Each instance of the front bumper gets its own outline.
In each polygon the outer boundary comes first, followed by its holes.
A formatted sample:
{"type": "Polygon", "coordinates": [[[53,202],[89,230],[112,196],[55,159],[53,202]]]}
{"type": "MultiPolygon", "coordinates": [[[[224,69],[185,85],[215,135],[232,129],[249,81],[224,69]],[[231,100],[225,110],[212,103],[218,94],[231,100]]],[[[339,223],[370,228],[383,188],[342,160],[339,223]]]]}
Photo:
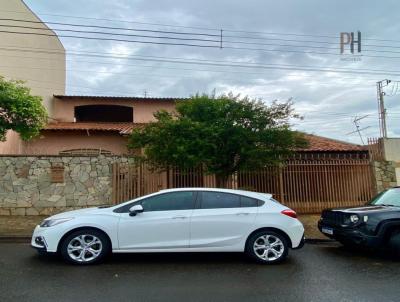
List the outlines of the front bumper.
{"type": "Polygon", "coordinates": [[[34,230],[31,241],[31,247],[32,247],[38,250],[46,252],[57,252],[58,242],[58,241],[60,237],[59,231],[60,232],[57,228],[49,227],[51,228],[43,228],[38,225],[37,225],[34,230]]]}
{"type": "Polygon", "coordinates": [[[344,243],[350,243],[363,246],[375,248],[381,245],[381,238],[377,236],[373,236],[365,234],[357,228],[347,228],[338,226],[334,226],[318,221],[318,228],[320,232],[329,238],[337,240],[344,243]],[[328,228],[332,230],[334,234],[327,234],[322,232],[322,228],[328,228]]]}

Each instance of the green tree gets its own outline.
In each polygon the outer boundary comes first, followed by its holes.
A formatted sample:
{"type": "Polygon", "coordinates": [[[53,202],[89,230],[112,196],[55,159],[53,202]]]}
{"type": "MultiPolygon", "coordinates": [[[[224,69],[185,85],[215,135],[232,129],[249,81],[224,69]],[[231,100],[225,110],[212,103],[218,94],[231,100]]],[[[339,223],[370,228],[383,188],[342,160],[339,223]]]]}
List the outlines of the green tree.
{"type": "Polygon", "coordinates": [[[30,94],[30,89],[24,86],[22,81],[7,81],[2,77],[0,75],[0,140],[5,141],[7,130],[13,130],[19,133],[23,140],[28,140],[38,135],[40,131],[45,125],[47,121],[47,114],[46,110],[42,104],[42,99],[38,96],[34,96],[30,94]]]}
{"type": "Polygon", "coordinates": [[[172,167],[187,168],[203,166],[206,173],[215,174],[218,187],[225,187],[229,176],[239,170],[254,170],[267,165],[274,165],[278,164],[293,152],[294,148],[303,147],[307,144],[300,133],[290,130],[289,118],[299,118],[293,111],[291,101],[282,103],[274,102],[268,106],[258,100],[252,100],[247,97],[242,98],[230,94],[218,96],[197,95],[187,100],[176,102],[176,112],[172,113],[161,111],[155,114],[157,121],[150,123],[142,128],[134,130],[129,140],[128,147],[132,149],[144,149],[140,157],[157,169],[162,170],[172,167]]]}

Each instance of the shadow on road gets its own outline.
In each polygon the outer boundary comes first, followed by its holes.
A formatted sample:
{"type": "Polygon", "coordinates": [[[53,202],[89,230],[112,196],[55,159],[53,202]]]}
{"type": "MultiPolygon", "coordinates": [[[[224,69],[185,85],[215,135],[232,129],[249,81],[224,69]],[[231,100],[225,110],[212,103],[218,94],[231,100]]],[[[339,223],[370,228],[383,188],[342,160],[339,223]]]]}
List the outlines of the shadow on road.
{"type": "MultiPolygon", "coordinates": [[[[191,265],[195,266],[202,265],[236,265],[240,266],[247,265],[253,265],[259,267],[266,266],[254,262],[242,253],[226,253],[208,252],[206,253],[120,253],[122,254],[116,253],[111,255],[105,259],[104,264],[120,265],[124,265],[128,264],[133,265],[153,264],[172,265],[185,265],[183,266],[191,265]]],[[[59,255],[53,254],[51,255],[35,255],[32,260],[34,262],[43,264],[60,265],[62,266],[67,265],[59,255]]],[[[294,265],[296,261],[295,257],[290,257],[281,264],[274,264],[271,266],[280,265],[294,265]]]]}
{"type": "MultiPolygon", "coordinates": [[[[145,264],[150,265],[181,265],[185,266],[190,265],[196,266],[201,265],[232,265],[236,266],[251,265],[258,267],[266,266],[255,263],[249,259],[242,253],[215,253],[211,252],[209,253],[132,253],[120,254],[116,253],[109,256],[103,263],[110,265],[124,265],[128,264],[135,265],[141,265],[145,264]]],[[[380,250],[376,251],[367,249],[352,249],[344,247],[338,243],[334,242],[324,243],[320,243],[306,244],[305,248],[301,250],[291,252],[287,260],[282,263],[276,265],[285,266],[302,265],[304,257],[308,258],[311,249],[321,257],[326,257],[335,261],[342,262],[359,262],[372,263],[376,262],[385,263],[400,263],[400,258],[394,257],[388,250],[380,250]]],[[[43,256],[35,255],[31,261],[38,264],[47,264],[64,266],[67,265],[58,255],[51,255],[43,256]]]]}
{"type": "Polygon", "coordinates": [[[328,243],[316,243],[312,244],[319,248],[321,253],[326,253],[328,256],[336,258],[353,259],[357,259],[369,261],[400,262],[400,258],[394,256],[390,250],[386,249],[372,249],[359,247],[354,248],[346,247],[337,242],[330,242],[328,243]]]}

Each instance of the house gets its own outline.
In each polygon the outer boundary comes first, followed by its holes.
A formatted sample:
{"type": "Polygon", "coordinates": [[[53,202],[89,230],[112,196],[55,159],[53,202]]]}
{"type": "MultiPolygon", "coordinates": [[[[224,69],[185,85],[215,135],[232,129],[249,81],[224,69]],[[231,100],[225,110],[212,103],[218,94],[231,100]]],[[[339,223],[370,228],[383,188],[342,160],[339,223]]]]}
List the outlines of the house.
{"type": "MultiPolygon", "coordinates": [[[[5,1],[0,1],[0,7],[1,19],[0,24],[3,30],[0,34],[0,57],[2,62],[0,66],[0,75],[8,79],[21,80],[26,82],[26,86],[30,87],[33,95],[41,96],[50,117],[52,117],[53,111],[53,94],[65,94],[66,70],[66,66],[65,50],[56,34],[33,12],[29,8],[22,0],[9,0],[5,1]],[[21,28],[17,26],[32,26],[17,20],[30,21],[35,22],[35,29],[21,28]],[[36,35],[42,33],[55,34],[50,36],[36,35]]],[[[18,135],[12,131],[8,131],[6,142],[0,142],[0,154],[21,154],[22,143],[18,135]]]]}
{"type": "Polygon", "coordinates": [[[175,107],[176,98],[125,97],[89,96],[76,96],[54,95],[53,116],[46,128],[44,128],[39,137],[31,141],[23,143],[22,154],[58,155],[79,154],[83,155],[94,154],[107,154],[120,155],[128,153],[127,144],[127,138],[133,129],[154,120],[153,114],[159,110],[165,110],[171,112],[175,107]]]}
{"type": "MultiPolygon", "coordinates": [[[[102,96],[88,96],[54,95],[53,117],[39,137],[29,142],[24,142],[22,148],[22,154],[31,154],[54,155],[61,154],[65,155],[72,154],[79,155],[96,154],[105,154],[122,155],[128,153],[127,144],[128,137],[132,130],[154,120],[154,113],[162,109],[170,112],[174,110],[177,98],[124,97],[102,96]]],[[[362,146],[314,135],[306,134],[309,145],[307,149],[297,150],[296,157],[303,159],[344,158],[367,158],[369,151],[362,146]]]]}

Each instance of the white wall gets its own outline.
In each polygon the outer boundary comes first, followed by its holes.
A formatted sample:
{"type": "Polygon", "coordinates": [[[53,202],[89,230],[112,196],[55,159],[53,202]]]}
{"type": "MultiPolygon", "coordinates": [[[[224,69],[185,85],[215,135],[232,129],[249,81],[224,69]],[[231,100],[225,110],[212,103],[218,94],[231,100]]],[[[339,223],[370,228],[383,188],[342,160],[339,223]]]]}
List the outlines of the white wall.
{"type": "Polygon", "coordinates": [[[385,138],[384,140],[383,138],[384,150],[385,160],[390,161],[400,162],[400,138],[385,138]]]}

